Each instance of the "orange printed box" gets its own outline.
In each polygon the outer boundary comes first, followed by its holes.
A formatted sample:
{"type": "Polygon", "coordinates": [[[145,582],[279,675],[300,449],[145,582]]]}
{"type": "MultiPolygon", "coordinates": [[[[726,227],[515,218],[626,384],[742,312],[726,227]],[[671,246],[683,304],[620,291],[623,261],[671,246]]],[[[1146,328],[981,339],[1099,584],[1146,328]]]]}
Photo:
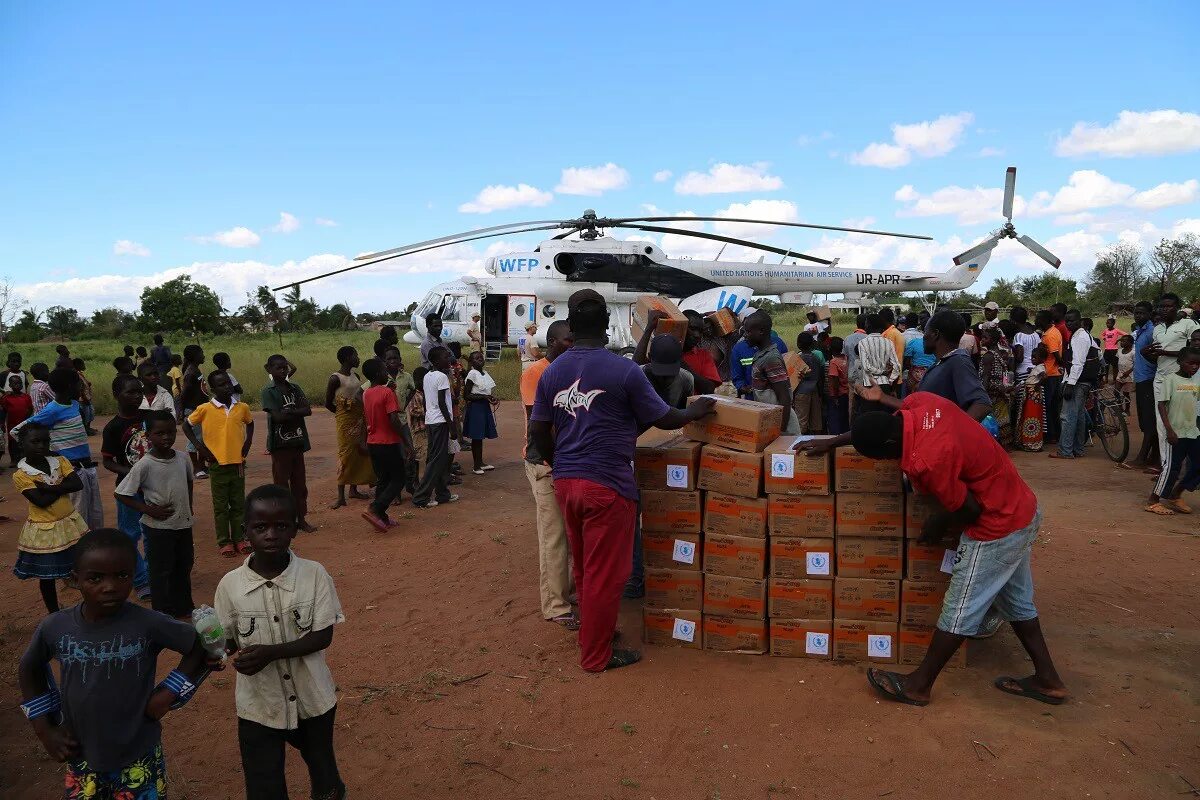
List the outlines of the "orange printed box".
{"type": "Polygon", "coordinates": [[[800,437],[793,435],[784,435],[772,442],[763,452],[764,487],[767,494],[793,495],[829,495],[832,491],[832,455],[828,453],[815,457],[793,451],[792,446],[798,439],[822,439],[831,437],[816,436],[800,437]]]}
{"type": "MultiPolygon", "coordinates": [[[[783,418],[783,408],[777,405],[712,394],[704,396],[713,398],[716,402],[713,413],[684,427],[684,433],[693,440],[717,445],[744,452],[759,453],[780,435],[783,418]]],[[[699,396],[688,397],[689,404],[695,401],[699,396]]]]}
{"type": "Polygon", "coordinates": [[[680,609],[659,609],[646,607],[643,611],[643,640],[648,644],[664,646],[674,646],[698,649],[703,647],[702,622],[702,615],[698,610],[680,609]]]}
{"type": "Polygon", "coordinates": [[[696,489],[701,445],[678,433],[667,434],[657,429],[652,429],[639,437],[634,458],[635,479],[639,488],[656,490],[675,489],[691,491],[696,489]]]}
{"type": "Polygon", "coordinates": [[[836,541],[837,559],[837,574],[842,577],[891,579],[900,580],[903,576],[903,540],[839,536],[836,541]]]}
{"type": "Polygon", "coordinates": [[[704,572],[714,575],[723,575],[746,578],[764,578],[766,573],[767,553],[767,539],[732,536],[711,533],[704,536],[703,549],[704,572]]]}
{"type": "Polygon", "coordinates": [[[837,495],[836,506],[836,535],[901,539],[904,534],[904,495],[899,493],[891,494],[861,493],[842,493],[837,495]]]}
{"type": "Polygon", "coordinates": [[[790,495],[768,495],[768,531],[770,536],[833,538],[835,529],[835,499],[832,495],[822,496],[790,495]]]}
{"type": "Polygon", "coordinates": [[[829,660],[832,656],[833,648],[832,638],[832,619],[776,619],[769,620],[770,642],[770,655],[781,657],[797,657],[829,660]]]}
{"type": "Polygon", "coordinates": [[[942,510],[940,503],[930,495],[914,493],[909,493],[906,497],[905,532],[906,538],[917,539],[921,536],[923,525],[932,513],[942,510]]]}
{"type": "Polygon", "coordinates": [[[872,459],[861,455],[851,447],[841,447],[836,450],[835,461],[835,479],[837,492],[870,492],[891,493],[903,491],[902,475],[898,460],[872,459]]]}
{"type": "Polygon", "coordinates": [[[749,498],[710,492],[706,496],[704,519],[704,532],[754,538],[764,538],[766,534],[767,498],[749,498]]]}
{"type": "Polygon", "coordinates": [[[643,555],[645,566],[649,568],[700,571],[702,565],[701,534],[681,534],[643,532],[643,555]]]}
{"type": "Polygon", "coordinates": [[[827,580],[770,578],[768,582],[768,616],[772,618],[813,619],[831,619],[833,615],[833,583],[827,580]]]}
{"type": "Polygon", "coordinates": [[[710,613],[721,616],[731,616],[761,619],[766,619],[766,591],[767,583],[765,579],[750,579],[709,574],[705,577],[704,594],[704,610],[706,614],[710,613]]]}
{"type": "Polygon", "coordinates": [[[641,500],[641,522],[643,531],[677,533],[700,533],[702,529],[702,514],[703,500],[701,491],[647,490],[642,490],[640,494],[641,500]]]}
{"type": "Polygon", "coordinates": [[[721,336],[725,336],[733,333],[740,329],[740,323],[731,309],[727,307],[723,307],[714,312],[705,315],[707,319],[717,335],[721,336]]]}
{"type": "Polygon", "coordinates": [[[698,611],[702,609],[703,593],[703,573],[685,570],[663,569],[646,569],[645,574],[645,605],[650,607],[693,610],[698,611]]]}
{"type": "Polygon", "coordinates": [[[667,316],[658,321],[655,331],[656,335],[667,334],[673,336],[681,342],[685,342],[689,321],[675,303],[669,299],[658,295],[647,294],[639,297],[632,311],[631,330],[635,341],[639,341],[649,323],[650,311],[659,311],[667,316]]]}
{"type": "Polygon", "coordinates": [[[894,664],[898,662],[898,627],[895,621],[885,622],[835,619],[833,627],[834,645],[834,659],[841,661],[861,661],[894,664]]]}
{"type": "Polygon", "coordinates": [[[901,585],[901,608],[900,621],[902,625],[935,626],[941,614],[945,595],[948,587],[948,583],[911,580],[905,579],[901,585]]]}
{"type": "Polygon", "coordinates": [[[765,619],[750,619],[714,616],[705,613],[703,619],[705,649],[719,651],[749,654],[763,654],[767,651],[768,641],[768,625],[765,619]]]}
{"type": "Polygon", "coordinates": [[[956,557],[956,550],[937,545],[931,546],[924,545],[913,539],[908,539],[904,542],[906,546],[906,578],[921,581],[946,582],[950,580],[956,557]]]}
{"type": "MultiPolygon", "coordinates": [[[[902,624],[899,629],[899,664],[916,666],[922,662],[929,648],[935,630],[935,626],[911,625],[902,624]]],[[[947,667],[963,668],[967,667],[967,641],[963,641],[955,653],[947,663],[947,667]]]]}
{"type": "Polygon", "coordinates": [[[758,498],[761,492],[763,460],[758,454],[742,452],[711,444],[703,446],[700,460],[699,489],[752,498],[758,498]]]}
{"type": "Polygon", "coordinates": [[[771,537],[770,542],[770,575],[774,578],[807,578],[832,580],[835,573],[835,540],[831,538],[785,537],[771,537]]]}
{"type": "Polygon", "coordinates": [[[837,577],[835,581],[834,594],[834,615],[835,619],[856,620],[887,621],[894,625],[898,623],[900,608],[900,582],[896,580],[885,580],[837,577]]]}

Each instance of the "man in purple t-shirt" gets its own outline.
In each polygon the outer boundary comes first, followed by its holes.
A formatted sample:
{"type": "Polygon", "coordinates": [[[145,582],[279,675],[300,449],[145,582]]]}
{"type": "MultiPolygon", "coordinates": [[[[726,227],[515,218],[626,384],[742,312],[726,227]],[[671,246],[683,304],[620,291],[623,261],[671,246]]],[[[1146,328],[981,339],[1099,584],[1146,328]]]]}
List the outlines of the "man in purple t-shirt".
{"type": "Polygon", "coordinates": [[[630,572],[638,494],[632,465],[638,434],[651,426],[671,430],[711,413],[715,400],[700,397],[685,410],[671,409],[657,394],[637,364],[606,350],[609,312],[603,296],[591,289],[575,291],[568,302],[568,320],[576,344],[550,364],[539,381],[529,427],[530,435],[553,470],[556,496],[567,528],[581,621],[579,636],[582,669],[595,672],[636,663],[641,655],[633,650],[614,650],[612,644],[622,590],[630,572]]]}

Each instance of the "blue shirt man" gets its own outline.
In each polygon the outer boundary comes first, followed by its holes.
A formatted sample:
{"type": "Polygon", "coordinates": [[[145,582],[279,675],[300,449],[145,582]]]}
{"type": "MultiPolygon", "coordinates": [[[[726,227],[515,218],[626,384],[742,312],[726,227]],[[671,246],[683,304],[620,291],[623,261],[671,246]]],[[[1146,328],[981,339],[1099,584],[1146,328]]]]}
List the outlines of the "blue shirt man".
{"type": "Polygon", "coordinates": [[[1133,375],[1135,383],[1154,380],[1156,372],[1156,365],[1142,357],[1142,350],[1152,343],[1153,331],[1153,321],[1148,320],[1140,326],[1134,329],[1134,368],[1133,375]]]}
{"type": "MultiPolygon", "coordinates": [[[[738,341],[731,350],[730,361],[730,379],[739,393],[748,388],[750,384],[751,369],[756,349],[746,342],[744,338],[738,341]]],[[[770,334],[772,341],[776,346],[781,356],[789,350],[781,338],[772,330],[770,334]]]]}

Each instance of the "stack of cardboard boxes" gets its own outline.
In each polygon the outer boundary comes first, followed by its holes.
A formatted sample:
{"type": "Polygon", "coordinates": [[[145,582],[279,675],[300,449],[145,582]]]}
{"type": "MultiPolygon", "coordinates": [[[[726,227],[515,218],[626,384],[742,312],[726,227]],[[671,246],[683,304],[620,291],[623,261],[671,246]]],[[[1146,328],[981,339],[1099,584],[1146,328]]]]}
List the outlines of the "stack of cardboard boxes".
{"type": "Polygon", "coordinates": [[[918,664],[929,643],[947,585],[954,552],[917,544],[922,522],[935,505],[920,495],[906,502],[898,462],[866,459],[847,447],[817,459],[791,451],[796,436],[779,436],[783,410],[773,405],[720,398],[715,414],[675,435],[649,433],[639,441],[635,467],[641,493],[643,544],[646,566],[645,634],[646,642],[734,652],[883,663],[918,664]]]}

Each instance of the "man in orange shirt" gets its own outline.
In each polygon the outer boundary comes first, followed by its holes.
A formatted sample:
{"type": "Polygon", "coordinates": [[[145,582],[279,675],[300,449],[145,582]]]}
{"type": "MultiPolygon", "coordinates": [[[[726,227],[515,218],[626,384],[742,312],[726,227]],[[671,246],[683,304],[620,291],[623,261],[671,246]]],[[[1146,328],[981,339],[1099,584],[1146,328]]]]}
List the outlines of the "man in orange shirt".
{"type": "Polygon", "coordinates": [[[891,342],[896,349],[898,361],[903,364],[906,341],[903,333],[895,327],[895,315],[892,309],[885,307],[879,311],[879,316],[885,327],[882,335],[891,342]]]}
{"type": "MultiPolygon", "coordinates": [[[[564,521],[555,494],[551,470],[527,433],[527,442],[524,454],[526,474],[535,500],[538,538],[540,580],[539,584],[541,609],[544,619],[555,622],[571,630],[577,630],[580,624],[573,612],[569,598],[571,587],[571,574],[569,562],[569,546],[564,521]]],[[[566,320],[556,320],[547,328],[544,357],[534,362],[521,374],[520,388],[527,426],[532,410],[540,377],[554,359],[573,344],[573,335],[566,320]]]]}
{"type": "Polygon", "coordinates": [[[1041,310],[1035,314],[1035,326],[1042,334],[1042,343],[1048,352],[1044,365],[1046,369],[1046,377],[1044,383],[1047,418],[1047,444],[1058,442],[1061,429],[1060,413],[1061,407],[1061,398],[1060,389],[1062,380],[1061,361],[1063,346],[1063,339],[1056,326],[1050,310],[1041,310]]]}

